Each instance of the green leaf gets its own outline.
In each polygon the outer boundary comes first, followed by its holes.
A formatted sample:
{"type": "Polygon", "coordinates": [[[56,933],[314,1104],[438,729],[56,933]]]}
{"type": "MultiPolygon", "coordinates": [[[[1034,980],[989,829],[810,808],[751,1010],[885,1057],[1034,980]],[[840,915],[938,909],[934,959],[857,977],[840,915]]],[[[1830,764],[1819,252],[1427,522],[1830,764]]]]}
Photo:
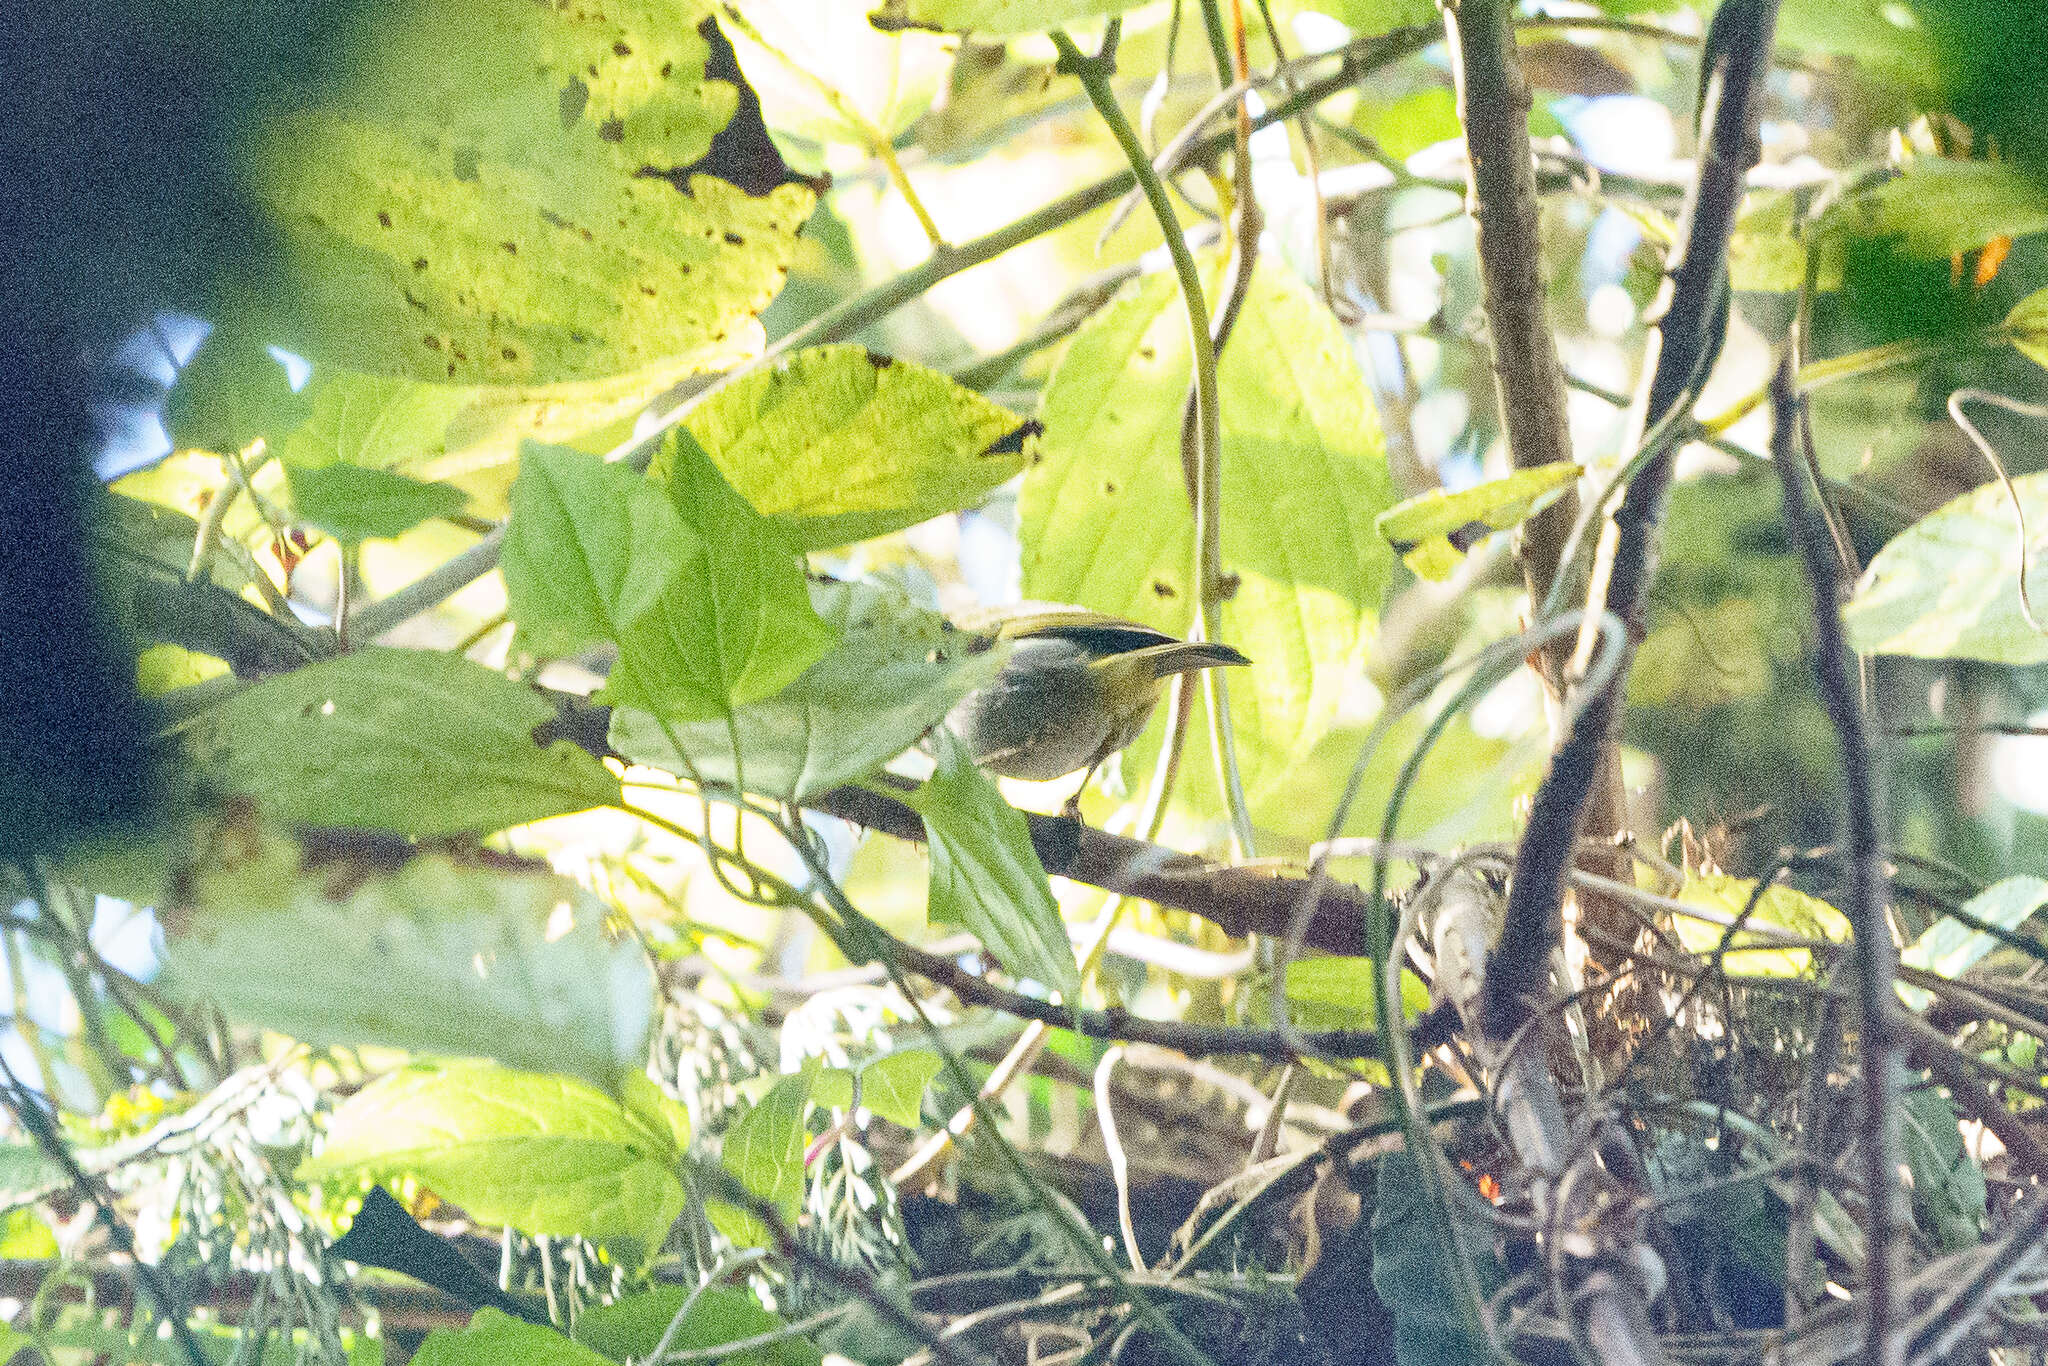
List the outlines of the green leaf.
{"type": "MultiPolygon", "coordinates": [[[[36,1349],[36,1343],[33,1337],[5,1323],[0,1323],[0,1366],[7,1366],[24,1352],[36,1349]]],[[[39,1352],[31,1361],[47,1360],[39,1352]]]]}
{"type": "Polygon", "coordinates": [[[1071,943],[1022,813],[1005,802],[993,783],[974,764],[963,743],[947,729],[935,731],[937,766],[932,778],[904,799],[924,817],[932,863],[927,916],[934,922],[964,924],[1012,975],[1033,979],[1056,991],[1071,1005],[1079,999],[1080,980],[1071,943]]]}
{"type": "MultiPolygon", "coordinates": [[[[54,1231],[31,1210],[24,1208],[14,1208],[0,1222],[0,1257],[10,1261],[55,1260],[61,1255],[54,1231]]],[[[12,1356],[0,1346],[0,1364],[12,1356]]]]}
{"type": "Polygon", "coordinates": [[[1781,10],[1777,39],[1796,50],[1852,57],[1873,64],[1892,78],[1924,83],[1941,65],[1924,23],[1925,0],[1789,0],[1781,10]]]}
{"type": "Polygon", "coordinates": [[[535,691],[456,655],[371,647],[266,680],[204,715],[189,739],[194,761],[219,790],[252,796],[265,816],[282,823],[383,829],[418,837],[490,831],[619,801],[619,784],[596,758],[563,740],[539,747],[532,732],[556,713],[535,691]]]}
{"type": "MultiPolygon", "coordinates": [[[[1288,964],[1285,993],[1290,1004],[1307,1008],[1298,1012],[1297,1025],[1308,1028],[1377,1028],[1377,1017],[1373,981],[1374,961],[1367,958],[1328,956],[1300,958],[1288,964]]],[[[1404,968],[1401,981],[1402,1010],[1412,1020],[1431,1006],[1430,988],[1420,977],[1404,968]]]]}
{"type": "MultiPolygon", "coordinates": [[[[1871,561],[1842,612],[1850,643],[1858,652],[2027,665],[2048,661],[2048,636],[2037,632],[2024,617],[2018,591],[2019,536],[2012,496],[1995,480],[1959,496],[1891,540],[1871,561]]],[[[2048,472],[2014,477],[2012,484],[2032,530],[2048,526],[2048,472]]],[[[2048,561],[2048,545],[2037,536],[2027,560],[2028,582],[2039,614],[2048,611],[2048,561]]]]}
{"type": "Polygon", "coordinates": [[[1903,255],[1942,260],[1982,246],[1998,236],[2018,237],[2048,230],[2048,201],[2035,180],[2007,163],[1989,161],[1962,161],[1923,157],[1906,163],[1900,175],[1844,201],[1822,221],[1823,234],[1847,233],[1866,238],[1894,239],[1903,255]]]}
{"type": "Polygon", "coordinates": [[[232,169],[262,219],[266,252],[216,309],[307,358],[369,373],[460,383],[527,384],[608,377],[738,336],[759,347],[758,314],[780,287],[815,195],[802,185],[750,183],[758,195],[720,178],[712,141],[740,104],[735,85],[704,77],[708,47],[695,12],[647,0],[568,8],[500,0],[414,7],[362,31],[332,79],[295,86],[286,99],[251,103],[232,169]]]}
{"type": "Polygon", "coordinates": [[[760,516],[727,482],[687,429],[670,431],[649,484],[664,489],[682,525],[694,534],[681,539],[682,567],[655,610],[641,614],[618,638],[621,657],[606,691],[609,697],[678,721],[730,716],[734,709],[775,695],[827,653],[836,635],[811,606],[802,561],[780,529],[760,516]]]}
{"type": "Polygon", "coordinates": [[[814,1077],[805,1072],[780,1077],[764,1096],[735,1121],[725,1135],[720,1159],[727,1170],[755,1195],[784,1209],[793,1218],[804,1180],[804,1151],[808,1138],[804,1122],[810,1102],[814,1077]]]}
{"type": "Polygon", "coordinates": [[[1894,1062],[1901,1147],[1911,1178],[1911,1203],[1915,1219],[1941,1252],[1955,1252],[1978,1246],[1987,1214],[1987,1190],[1983,1173],[1965,1149],[1953,1104],[1944,1092],[1925,1078],[1909,1076],[1894,1062]]]}
{"type": "Polygon", "coordinates": [[[917,28],[995,36],[1041,32],[1081,19],[1120,13],[1134,7],[1141,0],[882,0],[870,15],[870,22],[884,30],[917,28]]]}
{"type": "Polygon", "coordinates": [[[605,908],[572,882],[539,868],[518,869],[424,852],[392,868],[388,850],[327,839],[316,857],[281,837],[230,827],[181,879],[182,903],[164,917],[171,984],[179,994],[210,997],[233,1019],[317,1045],[382,1046],[421,1052],[490,1057],[509,1066],[579,1075],[604,1086],[643,1058],[653,984],[644,954],[632,942],[613,943],[604,932],[605,908]]]}
{"type": "MultiPolygon", "coordinates": [[[[837,345],[800,351],[775,368],[757,371],[716,394],[691,415],[686,427],[747,502],[783,526],[801,550],[820,550],[898,530],[942,513],[972,506],[1025,467],[1025,451],[1002,440],[1019,429],[1020,418],[934,370],[876,355],[859,346],[837,345]]],[[[659,479],[675,456],[666,449],[653,468],[659,479]]]]}
{"type": "Polygon", "coordinates": [[[620,637],[637,621],[651,614],[683,569],[694,538],[662,491],[630,467],[566,448],[529,444],[510,497],[511,514],[501,558],[510,614],[530,648],[545,654],[568,654],[620,637]]]}
{"type": "Polygon", "coordinates": [[[1377,108],[1364,105],[1355,121],[1362,132],[1376,140],[1389,157],[1402,161],[1431,145],[1460,135],[1462,128],[1457,116],[1455,96],[1448,87],[1432,86],[1405,95],[1388,105],[1377,108]]]}
{"type": "Polygon", "coordinates": [[[678,773],[694,770],[708,782],[738,784],[757,794],[798,801],[862,777],[911,746],[968,692],[992,678],[1003,662],[1004,651],[950,628],[938,614],[919,609],[894,592],[866,583],[819,583],[810,590],[816,609],[841,638],[831,651],[775,696],[735,710],[730,731],[723,720],[663,725],[646,712],[622,706],[613,712],[609,743],[634,761],[678,773]],[[737,732],[744,773],[735,772],[732,735],[737,732]]]}
{"type": "MultiPolygon", "coordinates": [[[[1956,980],[1999,946],[1999,941],[1990,934],[1971,928],[1953,917],[1942,917],[1901,954],[1901,963],[1956,980]]],[[[1961,909],[1976,919],[2006,930],[2015,930],[2048,903],[2048,880],[2031,876],[2014,876],[2001,880],[1969,900],[1961,909]]],[[[1915,1010],[1924,1009],[1932,998],[1926,991],[1910,984],[1898,983],[1898,991],[1905,1002],[1915,1010]]]]}
{"type": "Polygon", "coordinates": [[[429,1332],[412,1358],[416,1366],[609,1366],[605,1357],[549,1327],[530,1324],[489,1306],[477,1310],[466,1329],[439,1328],[429,1332]]]}
{"type": "MultiPolygon", "coordinates": [[[[1731,287],[1738,292],[1795,293],[1803,287],[1807,269],[1808,244],[1797,235],[1798,198],[1787,191],[1751,191],[1737,220],[1728,246],[1728,269],[1731,287]]],[[[1835,243],[1824,243],[1815,288],[1826,292],[1840,289],[1842,281],[1842,254],[1835,243]]]]}
{"type": "Polygon", "coordinates": [[[1374,527],[1422,578],[1444,581],[1462,560],[1465,552],[1451,543],[1450,535],[1476,522],[1494,530],[1507,530],[1537,513],[1579,477],[1582,467],[1572,462],[1559,462],[1520,471],[1454,492],[1437,487],[1400,503],[1377,516],[1374,527]]]}
{"type": "MultiPolygon", "coordinates": [[[[1237,589],[1223,606],[1221,637],[1254,661],[1227,680],[1242,775],[1255,820],[1282,822],[1328,794],[1302,777],[1305,759],[1334,727],[1374,643],[1378,610],[1395,558],[1372,524],[1393,501],[1382,440],[1365,384],[1337,321],[1312,293],[1285,269],[1265,262],[1256,273],[1237,329],[1222,359],[1222,559],[1237,589]]],[[[1179,452],[1182,411],[1190,374],[1187,324],[1172,279],[1155,275],[1079,330],[1054,374],[1043,402],[1042,460],[1027,470],[1019,497],[1023,597],[1085,606],[1184,636],[1194,617],[1192,516],[1179,452]]],[[[1203,816],[1223,810],[1210,762],[1183,766],[1179,800],[1203,816]]],[[[1158,721],[1125,760],[1125,772],[1140,771],[1157,749],[1158,721]]]]}
{"type": "Polygon", "coordinates": [[[304,1180],[331,1182],[355,1176],[383,1181],[408,1174],[484,1223],[506,1225],[528,1235],[581,1236],[600,1241],[633,1240],[645,1254],[657,1249],[684,1203],[676,1149],[667,1131],[634,1115],[598,1088],[570,1077],[515,1071],[481,1061],[421,1064],[387,1075],[344,1102],[331,1119],[326,1148],[298,1173],[304,1180]]]}
{"type": "Polygon", "coordinates": [[[256,440],[291,428],[301,420],[308,405],[305,396],[292,390],[286,370],[261,342],[229,328],[216,328],[180,370],[165,402],[163,419],[175,449],[200,449],[223,454],[240,452],[256,440]]]}
{"type": "Polygon", "coordinates": [[[2048,368],[2048,288],[2043,288],[2028,295],[2012,308],[2004,322],[2005,335],[2014,347],[2037,364],[2048,368]]]}
{"type": "Polygon", "coordinates": [[[394,538],[430,519],[452,515],[463,510],[468,500],[462,491],[446,484],[426,483],[387,471],[339,463],[293,469],[289,477],[296,509],[303,520],[346,543],[394,538]]]}
{"type": "MultiPolygon", "coordinates": [[[[1733,937],[1726,961],[1730,971],[1783,977],[1803,976],[1811,970],[1811,955],[1806,949],[1774,946],[1768,936],[1751,927],[1767,927],[1800,937],[1836,943],[1846,942],[1851,933],[1847,918],[1832,905],[1790,887],[1775,884],[1766,889],[1741,931],[1733,937]]],[[[1740,916],[1755,892],[1757,881],[1718,873],[1689,873],[1676,899],[1731,919],[1740,916]]],[[[1672,922],[1676,937],[1688,952],[1712,954],[1726,933],[1727,925],[1675,915],[1672,922]]]]}
{"type": "MultiPolygon", "coordinates": [[[[693,1291],[685,1286],[659,1286],[583,1312],[576,1320],[573,1331],[576,1339],[614,1361],[647,1360],[693,1291]]],[[[768,1334],[786,1327],[785,1321],[762,1307],[747,1291],[714,1286],[703,1289],[670,1340],[671,1351],[697,1351],[768,1334]]],[[[744,1366],[821,1366],[821,1352],[804,1337],[785,1337],[772,1344],[720,1358],[744,1366]]]]}
{"type": "Polygon", "coordinates": [[[944,1061],[935,1051],[924,1049],[904,1049],[877,1059],[861,1069],[859,1095],[861,1104],[880,1117],[907,1128],[914,1128],[919,1123],[925,1091],[944,1068],[944,1061]]]}
{"type": "Polygon", "coordinates": [[[1490,1295],[1506,1277],[1494,1253],[1490,1216],[1470,1189],[1454,1184],[1450,1190],[1453,1227],[1440,1227],[1415,1156],[1403,1149],[1383,1156],[1378,1163],[1370,1225],[1373,1287],[1393,1318],[1397,1366],[1436,1366],[1440,1363],[1485,1361],[1490,1358],[1489,1343],[1466,1322],[1469,1306],[1460,1304],[1455,1261],[1467,1259],[1479,1276],[1479,1295],[1490,1295]]]}

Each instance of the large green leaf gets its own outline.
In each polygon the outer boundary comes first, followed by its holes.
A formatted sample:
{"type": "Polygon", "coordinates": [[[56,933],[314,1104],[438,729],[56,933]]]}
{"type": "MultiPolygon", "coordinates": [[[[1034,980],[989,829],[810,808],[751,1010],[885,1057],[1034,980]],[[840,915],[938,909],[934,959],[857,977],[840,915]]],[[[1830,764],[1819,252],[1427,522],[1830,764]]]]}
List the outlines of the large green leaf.
{"type": "Polygon", "coordinates": [[[608,690],[612,697],[674,720],[729,716],[734,709],[775,695],[827,653],[836,635],[811,606],[802,560],[780,529],[765,519],[728,483],[689,431],[678,428],[669,432],[650,483],[663,487],[688,536],[680,540],[681,568],[654,611],[643,614],[619,635],[620,657],[608,690]]]}
{"type": "MultiPolygon", "coordinates": [[[[1952,979],[1958,978],[1998,947],[2000,942],[1991,934],[1972,928],[1953,917],[1943,916],[1901,953],[1901,962],[1952,979]]],[[[2005,930],[2014,930],[2048,903],[2048,880],[2031,876],[2014,876],[2001,880],[1969,900],[1961,909],[1978,920],[2005,930]]],[[[1903,1000],[1914,1009],[1923,1009],[1931,1000],[1929,993],[1911,984],[1901,983],[1897,986],[1903,1000]]]]}
{"type": "Polygon", "coordinates": [[[661,490],[630,467],[569,449],[529,444],[510,497],[511,513],[500,563],[506,586],[509,613],[530,649],[563,655],[620,638],[630,626],[653,611],[683,568],[693,537],[661,490]]]}
{"type": "Polygon", "coordinates": [[[1674,915],[1673,930],[1680,943],[1691,953],[1714,953],[1735,920],[1755,902],[1741,929],[1730,938],[1726,961],[1731,971],[1777,976],[1800,976],[1810,971],[1812,954],[1804,948],[1775,947],[1768,931],[1827,942],[1846,942],[1851,932],[1847,918],[1833,906],[1787,885],[1771,885],[1758,898],[1756,881],[1716,872],[1689,873],[1676,899],[1698,907],[1724,923],[1674,915]]]}
{"type": "Polygon", "coordinates": [[[530,1324],[489,1306],[477,1310],[466,1329],[436,1329],[428,1333],[411,1360],[419,1366],[608,1366],[607,1358],[549,1327],[530,1324]]]}
{"type": "MultiPolygon", "coordinates": [[[[745,1290],[710,1286],[698,1291],[686,1286],[659,1286],[583,1312],[575,1321],[574,1338],[617,1362],[648,1360],[693,1292],[695,1296],[689,1314],[680,1321],[669,1341],[672,1351],[703,1350],[771,1333],[786,1326],[782,1319],[765,1309],[745,1290]]],[[[744,1366],[820,1366],[821,1352],[805,1338],[791,1336],[762,1347],[720,1358],[744,1366]]]]}
{"type": "Polygon", "coordinates": [[[1005,652],[949,627],[939,615],[914,606],[895,592],[866,583],[820,583],[812,585],[812,599],[823,619],[840,633],[835,647],[778,694],[734,711],[731,728],[722,720],[663,725],[646,712],[623,707],[613,711],[610,745],[633,760],[682,774],[693,770],[706,781],[733,784],[743,778],[748,791],[796,801],[861,778],[909,747],[971,689],[988,681],[1001,666],[1005,652]],[[732,751],[736,733],[741,761],[737,772],[732,751]]]}
{"type": "Polygon", "coordinates": [[[758,344],[756,316],[780,286],[814,195],[802,185],[757,186],[756,196],[698,166],[739,105],[734,84],[705,77],[708,42],[696,27],[702,11],[648,0],[566,7],[502,0],[464,0],[379,13],[337,75],[260,109],[243,138],[236,170],[270,234],[262,270],[220,308],[255,334],[313,359],[367,372],[462,383],[532,384],[611,376],[741,335],[758,344]]]}
{"type": "MultiPolygon", "coordinates": [[[[1375,965],[1370,958],[1343,956],[1316,956],[1297,959],[1289,964],[1286,979],[1286,998],[1298,1009],[1293,1022],[1305,1028],[1376,1028],[1377,1018],[1373,980],[1375,965]]],[[[1400,982],[1403,1012],[1411,1019],[1429,1008],[1431,1001],[1429,986],[1419,977],[1404,968],[1400,982]]]]}
{"type": "Polygon", "coordinates": [[[883,29],[919,28],[996,36],[1023,33],[1042,32],[1080,19],[1120,13],[1135,6],[1140,0],[883,0],[870,14],[872,24],[883,29]]]}
{"type": "Polygon", "coordinates": [[[811,607],[799,558],[773,525],[764,520],[725,481],[687,432],[675,431],[664,445],[666,470],[661,480],[567,449],[530,445],[512,495],[512,517],[502,562],[511,614],[531,647],[565,654],[605,640],[616,642],[621,650],[607,690],[609,698],[666,719],[685,721],[725,717],[738,707],[773,696],[827,652],[835,634],[811,607]]]}
{"type": "MultiPolygon", "coordinates": [[[[1894,538],[1870,562],[1843,612],[1850,642],[1860,652],[2026,665],[2048,661],[2048,636],[2034,630],[2023,613],[2018,590],[2019,536],[2013,499],[1998,482],[1990,482],[1956,498],[1894,538]]],[[[2038,532],[2048,525],[2048,472],[2019,476],[2012,481],[2034,540],[2027,560],[2028,584],[2038,617],[2048,615],[2048,547],[2038,532]]]]}
{"type": "MultiPolygon", "coordinates": [[[[1223,414],[1222,559],[1237,588],[1224,606],[1222,638],[1246,652],[1253,665],[1228,679],[1240,763],[1255,818],[1282,821],[1327,793],[1303,791],[1295,782],[1302,761],[1337,723],[1340,702],[1358,681],[1394,556],[1372,523],[1393,502],[1381,437],[1366,387],[1335,318],[1285,270],[1261,264],[1220,368],[1223,414]]],[[[1192,520],[1180,456],[1181,412],[1190,374],[1188,327],[1172,279],[1154,276],[1079,331],[1044,395],[1042,457],[1026,474],[1020,497],[1024,597],[1078,604],[1184,635],[1193,619],[1192,520]]],[[[1219,810],[1210,763],[1197,761],[1182,768],[1183,797],[1211,812],[1219,810]]]]}
{"type": "Polygon", "coordinates": [[[509,1066],[584,1076],[604,1086],[643,1057],[653,983],[638,946],[607,938],[604,907],[574,883],[540,868],[508,867],[425,852],[393,866],[388,852],[373,844],[327,840],[315,851],[257,829],[230,828],[179,878],[180,903],[164,914],[171,985],[181,994],[210,997],[233,1019],[317,1045],[394,1047],[416,1052],[489,1057],[509,1066]]]}
{"type": "Polygon", "coordinates": [[[929,1049],[902,1049],[870,1062],[859,1073],[859,1098],[862,1105],[880,1117],[907,1128],[915,1128],[919,1121],[925,1091],[946,1066],[939,1054],[929,1049]]]}
{"type": "Polygon", "coordinates": [[[529,1235],[581,1236],[603,1241],[630,1238],[645,1252],[656,1249],[685,1202],[674,1141],[666,1128],[628,1110],[601,1090],[571,1077],[515,1071],[483,1062],[462,1061],[418,1065],[387,1075],[344,1102],[331,1119],[327,1145],[299,1174],[310,1182],[360,1177],[381,1180],[410,1175],[484,1223],[507,1225],[529,1235]]]}
{"type": "MultiPolygon", "coordinates": [[[[940,513],[971,506],[1025,467],[1022,446],[1002,441],[1020,426],[1019,418],[934,370],[876,355],[858,346],[836,345],[799,352],[782,365],[747,376],[714,396],[690,416],[687,426],[731,483],[757,510],[781,523],[804,550],[823,549],[906,527],[940,513]]],[[[673,457],[666,451],[653,468],[660,477],[673,457]]]]}
{"type": "Polygon", "coordinates": [[[918,810],[927,828],[931,865],[928,917],[935,922],[965,924],[1010,973],[1042,982],[1071,1005],[1078,1000],[1080,980],[1073,949],[1022,813],[1006,803],[990,779],[975,766],[962,741],[943,728],[935,732],[938,762],[933,777],[905,799],[918,810]]]}
{"type": "Polygon", "coordinates": [[[619,784],[596,758],[562,740],[541,748],[532,734],[556,713],[534,690],[456,655],[371,647],[266,680],[206,714],[193,728],[189,750],[205,779],[223,791],[251,796],[265,816],[283,823],[383,829],[418,837],[489,831],[619,801],[619,784]]]}

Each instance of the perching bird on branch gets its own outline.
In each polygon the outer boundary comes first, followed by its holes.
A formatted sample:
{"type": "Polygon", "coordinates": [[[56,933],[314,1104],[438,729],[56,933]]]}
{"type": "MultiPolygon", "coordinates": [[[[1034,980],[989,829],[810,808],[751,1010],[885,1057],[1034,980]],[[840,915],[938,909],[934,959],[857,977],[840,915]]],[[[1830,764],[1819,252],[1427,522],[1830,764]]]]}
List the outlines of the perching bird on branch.
{"type": "Polygon", "coordinates": [[[1231,646],[1183,639],[1131,622],[1079,608],[1010,609],[997,620],[962,626],[1011,645],[1011,653],[995,679],[957,703],[946,723],[969,747],[977,764],[1004,777],[1047,781],[1085,768],[1090,772],[1139,736],[1157,703],[1163,681],[1174,675],[1214,667],[1248,665],[1249,659],[1231,646]]]}

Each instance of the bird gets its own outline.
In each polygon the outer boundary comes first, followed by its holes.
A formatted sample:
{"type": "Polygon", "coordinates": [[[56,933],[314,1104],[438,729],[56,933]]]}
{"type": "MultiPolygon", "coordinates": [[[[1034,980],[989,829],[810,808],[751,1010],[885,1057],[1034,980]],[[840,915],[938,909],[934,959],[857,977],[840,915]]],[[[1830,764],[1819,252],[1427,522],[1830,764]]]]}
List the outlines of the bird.
{"type": "MultiPolygon", "coordinates": [[[[1008,642],[1011,652],[995,677],[960,700],[947,715],[946,725],[964,742],[978,765],[1000,776],[1043,782],[1086,769],[1083,789],[1100,764],[1138,738],[1157,703],[1163,681],[1175,675],[1215,667],[1247,666],[1251,661],[1237,649],[1220,643],[1183,639],[1137,623],[1080,608],[1036,606],[1006,609],[980,630],[991,646],[1008,642]]],[[[978,626],[961,620],[961,628],[974,631],[978,626]]]]}

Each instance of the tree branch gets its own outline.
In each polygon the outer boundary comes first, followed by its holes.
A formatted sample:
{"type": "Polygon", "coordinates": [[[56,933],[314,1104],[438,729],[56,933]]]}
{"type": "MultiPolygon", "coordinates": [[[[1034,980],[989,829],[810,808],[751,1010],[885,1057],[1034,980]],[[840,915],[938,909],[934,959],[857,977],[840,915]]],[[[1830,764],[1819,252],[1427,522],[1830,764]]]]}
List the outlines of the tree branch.
{"type": "Polygon", "coordinates": [[[1629,626],[1622,663],[1599,690],[1585,698],[1538,789],[1515,861],[1505,926],[1486,969],[1487,1031],[1500,1040],[1514,1036],[1547,990],[1548,952],[1560,941],[1564,882],[1581,834],[1589,794],[1607,753],[1654,559],[1654,543],[1675,459],[1663,423],[1702,382],[1717,354],[1726,325],[1726,250],[1748,169],[1758,158],[1755,99],[1770,63],[1778,0],[1724,0],[1712,23],[1704,51],[1699,121],[1704,134],[1699,167],[1681,222],[1680,242],[1665,285],[1657,331],[1652,335],[1645,427],[1655,434],[1645,442],[1666,444],[1634,478],[1608,529],[1612,571],[1593,586],[1606,609],[1629,626]]]}
{"type": "Polygon", "coordinates": [[[1797,443],[1799,400],[1789,355],[1781,362],[1773,382],[1773,454],[1783,491],[1785,523],[1803,562],[1814,595],[1815,677],[1842,753],[1848,890],[1843,909],[1852,927],[1859,1019],[1859,1087],[1863,1104],[1858,1146],[1869,1213],[1864,1295],[1867,1330],[1862,1358],[1872,1366],[1886,1366],[1896,1359],[1890,1339],[1896,1270],[1898,1125],[1890,1103],[1893,1058],[1899,1043],[1895,1021],[1897,959],[1885,912],[1886,880],[1878,836],[1879,781],[1868,727],[1858,696],[1857,673],[1840,621],[1841,573],[1828,531],[1809,497],[1797,443]]]}
{"type": "MultiPolygon", "coordinates": [[[[947,989],[963,1001],[1098,1039],[1153,1044],[1193,1057],[1228,1054],[1294,1059],[1308,1054],[1337,1059],[1377,1056],[1381,1044],[1375,1030],[1295,1031],[1190,1024],[1137,1017],[1123,1009],[1077,1010],[998,987],[948,958],[928,953],[891,936],[884,938],[886,950],[905,970],[947,989]]],[[[1410,1028],[1411,1036],[1428,1049],[1449,1040],[1456,1012],[1441,1005],[1422,1015],[1410,1028]]]]}
{"type": "MultiPolygon", "coordinates": [[[[1284,937],[1298,902],[1311,880],[1298,871],[1266,865],[1224,866],[1152,843],[1106,833],[1073,819],[1025,813],[1034,846],[1047,873],[1199,916],[1239,939],[1257,933],[1284,937]]],[[[925,840],[923,821],[910,807],[886,794],[848,785],[805,800],[804,806],[907,841],[925,840]]],[[[1341,956],[1363,954],[1366,900],[1356,888],[1324,879],[1302,944],[1341,956]]]]}

